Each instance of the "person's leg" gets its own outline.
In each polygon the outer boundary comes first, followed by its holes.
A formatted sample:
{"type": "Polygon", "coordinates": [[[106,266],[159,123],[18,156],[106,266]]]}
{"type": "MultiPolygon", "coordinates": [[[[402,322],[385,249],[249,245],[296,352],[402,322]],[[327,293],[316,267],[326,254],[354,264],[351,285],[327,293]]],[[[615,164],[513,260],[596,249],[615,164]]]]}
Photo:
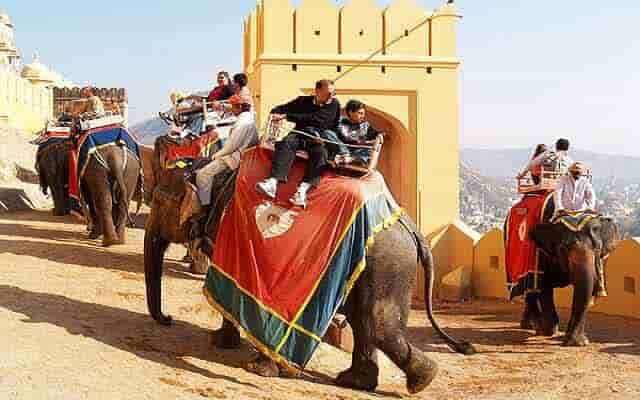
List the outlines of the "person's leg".
{"type": "Polygon", "coordinates": [[[256,184],[257,189],[272,199],[276,198],[278,182],[286,182],[290,171],[296,156],[296,152],[303,142],[301,138],[295,134],[290,134],[281,141],[276,143],[272,163],[270,176],[266,179],[256,184]]]}
{"type": "Polygon", "coordinates": [[[297,206],[306,207],[306,198],[308,190],[313,186],[317,186],[320,182],[320,177],[323,170],[327,165],[328,151],[324,145],[316,143],[309,143],[309,157],[303,181],[298,187],[297,191],[290,200],[291,203],[297,206]]]}
{"type": "Polygon", "coordinates": [[[280,182],[285,182],[288,180],[288,176],[296,156],[296,152],[302,144],[302,140],[297,134],[290,134],[275,145],[275,152],[273,157],[271,173],[270,177],[276,179],[280,182]]]}
{"type": "Polygon", "coordinates": [[[214,177],[225,169],[226,165],[222,160],[213,160],[213,161],[201,169],[196,174],[196,185],[198,189],[198,196],[202,206],[208,206],[211,201],[211,196],[214,177]]]}
{"type": "Polygon", "coordinates": [[[321,138],[335,142],[340,144],[328,143],[325,145],[328,147],[330,156],[332,157],[336,155],[340,155],[343,156],[349,154],[349,150],[347,146],[344,145],[342,141],[339,137],[334,131],[330,130],[320,130],[319,134],[321,138]]]}

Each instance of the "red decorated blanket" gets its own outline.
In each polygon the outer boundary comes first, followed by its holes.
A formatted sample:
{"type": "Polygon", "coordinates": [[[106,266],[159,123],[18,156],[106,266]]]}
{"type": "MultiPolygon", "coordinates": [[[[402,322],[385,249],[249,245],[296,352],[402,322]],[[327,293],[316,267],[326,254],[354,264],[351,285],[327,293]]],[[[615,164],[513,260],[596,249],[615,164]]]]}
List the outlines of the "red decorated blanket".
{"type": "Polygon", "coordinates": [[[221,222],[215,245],[213,264],[207,275],[204,292],[211,304],[246,334],[250,341],[264,353],[286,368],[297,370],[306,364],[324,335],[332,318],[364,269],[367,247],[372,244],[374,235],[396,222],[402,212],[393,199],[381,174],[375,172],[361,179],[339,176],[332,172],[326,172],[320,185],[308,193],[308,205],[306,209],[294,208],[288,201],[303,178],[305,162],[295,161],[288,183],[279,185],[277,201],[270,201],[255,189],[256,183],[270,175],[271,151],[259,148],[255,148],[245,153],[239,170],[234,197],[221,222]]]}
{"type": "Polygon", "coordinates": [[[195,159],[205,157],[210,157],[216,149],[216,145],[219,139],[218,134],[214,131],[209,131],[194,139],[184,139],[181,144],[168,144],[167,149],[167,161],[185,158],[190,159],[195,159]]]}

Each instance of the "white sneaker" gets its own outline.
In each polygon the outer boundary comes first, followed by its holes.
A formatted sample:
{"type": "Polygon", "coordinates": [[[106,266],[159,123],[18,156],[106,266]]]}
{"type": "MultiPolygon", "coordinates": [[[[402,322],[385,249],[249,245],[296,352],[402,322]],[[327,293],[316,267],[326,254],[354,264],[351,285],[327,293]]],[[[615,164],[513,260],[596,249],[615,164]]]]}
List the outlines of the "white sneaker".
{"type": "Polygon", "coordinates": [[[306,209],[307,204],[306,202],[307,196],[307,192],[310,187],[309,183],[302,182],[296,192],[289,200],[294,206],[298,206],[306,209]]]}
{"type": "Polygon", "coordinates": [[[277,187],[277,180],[274,178],[268,178],[256,184],[256,188],[268,197],[272,199],[276,199],[277,187]]]}

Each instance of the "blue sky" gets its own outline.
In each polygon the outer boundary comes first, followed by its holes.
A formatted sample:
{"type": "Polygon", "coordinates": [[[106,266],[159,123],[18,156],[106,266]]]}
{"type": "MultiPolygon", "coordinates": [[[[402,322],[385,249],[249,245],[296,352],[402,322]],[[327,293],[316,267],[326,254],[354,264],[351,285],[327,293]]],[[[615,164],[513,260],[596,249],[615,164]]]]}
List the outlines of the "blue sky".
{"type": "MultiPolygon", "coordinates": [[[[598,1],[456,0],[463,18],[459,26],[459,53],[463,63],[461,71],[461,145],[467,147],[523,147],[539,142],[552,143],[557,136],[570,137],[578,148],[604,152],[640,156],[640,132],[636,123],[640,97],[640,3],[636,0],[598,1]]],[[[23,0],[3,0],[0,7],[9,12],[17,29],[16,38],[27,63],[36,49],[40,54],[41,60],[79,84],[91,82],[99,86],[128,87],[132,122],[143,120],[167,105],[167,93],[173,89],[192,90],[210,87],[214,71],[220,69],[239,70],[242,62],[241,20],[255,5],[255,0],[220,1],[216,0],[164,1],[132,1],[114,0],[98,3],[79,1],[28,2],[23,0]]],[[[415,0],[429,9],[441,5],[446,0],[415,0]]],[[[377,1],[382,7],[390,1],[377,1]]]]}

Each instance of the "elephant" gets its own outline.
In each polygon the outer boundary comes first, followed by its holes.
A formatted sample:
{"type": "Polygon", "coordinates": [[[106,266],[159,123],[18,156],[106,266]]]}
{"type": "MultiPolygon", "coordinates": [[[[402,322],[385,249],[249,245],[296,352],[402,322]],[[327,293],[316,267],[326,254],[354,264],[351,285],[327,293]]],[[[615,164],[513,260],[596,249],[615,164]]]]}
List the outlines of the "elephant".
{"type": "MultiPolygon", "coordinates": [[[[408,392],[416,393],[426,388],[436,376],[438,366],[418,348],[407,340],[405,334],[410,307],[410,298],[415,279],[416,260],[420,262],[425,272],[425,300],[428,318],[436,331],[452,349],[463,354],[472,354],[476,351],[470,343],[457,341],[445,333],[435,321],[432,308],[432,296],[434,280],[434,267],[433,258],[424,238],[410,219],[405,214],[399,221],[377,236],[366,257],[367,268],[360,277],[346,301],[344,311],[353,329],[355,346],[352,359],[352,366],[337,377],[337,385],[362,390],[374,390],[378,384],[378,373],[376,349],[380,349],[406,373],[408,392]]],[[[164,185],[157,187],[153,197],[153,207],[146,227],[145,240],[145,271],[147,302],[150,314],[160,325],[171,325],[172,318],[162,312],[161,289],[163,257],[169,243],[187,240],[187,225],[178,223],[178,205],[185,195],[184,184],[176,173],[166,177],[174,182],[170,188],[164,185]]],[[[229,184],[216,184],[217,194],[210,225],[207,235],[214,238],[224,208],[233,194],[229,184]]],[[[214,343],[222,348],[236,348],[240,343],[240,334],[230,322],[225,320],[221,328],[213,333],[214,343]]],[[[264,376],[274,376],[279,374],[278,366],[268,358],[262,357],[247,366],[249,370],[264,376]]]]}
{"type": "Polygon", "coordinates": [[[554,301],[554,288],[573,286],[573,300],[570,319],[563,342],[564,346],[586,346],[589,342],[585,332],[587,310],[592,301],[598,279],[595,262],[600,259],[605,259],[615,248],[620,238],[618,227],[611,217],[598,216],[585,225],[580,231],[575,232],[567,228],[564,224],[548,222],[537,224],[528,235],[540,249],[539,258],[539,266],[543,272],[542,288],[540,292],[526,295],[522,324],[524,328],[533,324],[538,335],[552,336],[557,333],[559,320],[554,301]]]}
{"type": "Polygon", "coordinates": [[[100,162],[95,155],[89,158],[81,182],[81,188],[83,195],[87,202],[93,224],[90,237],[96,239],[102,234],[102,245],[106,247],[118,244],[124,244],[126,240],[125,232],[126,226],[130,219],[129,212],[129,205],[134,195],[140,191],[141,183],[141,162],[123,145],[105,147],[99,150],[100,162]]]}
{"type": "Polygon", "coordinates": [[[38,174],[40,186],[45,195],[50,190],[54,204],[53,215],[60,216],[69,214],[71,207],[71,200],[68,193],[69,157],[69,152],[73,147],[71,140],[66,140],[52,144],[37,151],[36,158],[35,168],[38,174]]]}

